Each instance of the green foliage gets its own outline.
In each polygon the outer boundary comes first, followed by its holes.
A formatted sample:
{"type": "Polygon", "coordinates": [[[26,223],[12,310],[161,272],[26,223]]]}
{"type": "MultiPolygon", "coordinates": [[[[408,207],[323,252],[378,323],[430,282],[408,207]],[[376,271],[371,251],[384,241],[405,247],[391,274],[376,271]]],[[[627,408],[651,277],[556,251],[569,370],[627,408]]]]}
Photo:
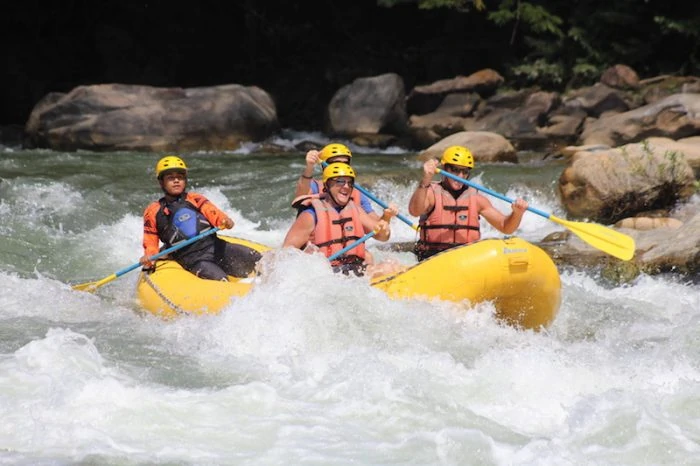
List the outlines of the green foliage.
{"type": "Polygon", "coordinates": [[[601,74],[603,70],[601,66],[597,66],[587,62],[583,61],[582,59],[578,59],[576,63],[572,68],[571,72],[572,78],[578,81],[585,82],[591,82],[598,78],[601,74]]]}
{"type": "Polygon", "coordinates": [[[419,9],[423,9],[428,10],[432,9],[445,8],[453,9],[459,11],[469,11],[471,5],[478,10],[483,10],[485,7],[484,0],[378,0],[377,5],[384,7],[391,7],[401,3],[416,3],[419,9]]]}
{"type": "Polygon", "coordinates": [[[543,7],[538,5],[523,1],[509,0],[503,0],[498,6],[497,10],[489,13],[487,17],[497,25],[504,25],[512,23],[517,27],[520,23],[526,29],[526,33],[543,34],[550,34],[556,37],[562,37],[564,34],[561,28],[563,21],[560,17],[551,13],[543,7]]]}
{"type": "Polygon", "coordinates": [[[679,35],[685,37],[689,43],[687,59],[682,68],[683,73],[689,70],[696,70],[700,69],[700,18],[693,18],[677,20],[662,16],[654,16],[654,21],[660,28],[660,32],[664,35],[679,35]]]}
{"type": "Polygon", "coordinates": [[[485,19],[497,27],[486,36],[482,31],[475,39],[489,42],[479,45],[489,50],[498,45],[504,66],[511,68],[502,71],[516,80],[529,84],[565,86],[590,84],[598,79],[604,69],[618,63],[624,63],[642,72],[681,63],[681,69],[671,70],[691,74],[700,71],[700,9],[692,4],[675,5],[673,0],[654,2],[647,0],[617,0],[613,2],[603,2],[596,0],[445,0],[378,0],[379,5],[388,6],[410,3],[421,9],[451,9],[467,14],[461,19],[452,15],[449,20],[451,24],[461,21],[465,24],[473,25],[476,17],[469,11],[486,9],[485,19]]]}
{"type": "Polygon", "coordinates": [[[689,37],[700,38],[700,21],[698,18],[694,18],[685,20],[675,20],[662,16],[655,16],[654,20],[661,28],[661,33],[666,34],[677,33],[689,37]]]}
{"type": "Polygon", "coordinates": [[[561,42],[565,35],[562,18],[554,14],[541,5],[519,0],[503,0],[498,4],[496,9],[488,13],[488,19],[500,26],[510,26],[510,42],[512,47],[522,43],[526,48],[527,52],[520,62],[511,66],[510,75],[517,81],[524,85],[538,84],[544,87],[559,87],[563,84],[567,74],[564,62],[557,58],[561,50],[561,42]]]}
{"type": "Polygon", "coordinates": [[[655,153],[648,140],[646,139],[640,142],[642,153],[640,158],[633,159],[625,147],[622,148],[622,154],[625,158],[630,166],[632,173],[638,176],[645,177],[654,176],[660,179],[669,179],[673,184],[674,189],[679,189],[677,178],[682,174],[685,158],[685,153],[665,150],[662,156],[662,160],[657,160],[655,153]]]}
{"type": "Polygon", "coordinates": [[[565,71],[563,67],[560,63],[553,63],[543,59],[537,59],[537,60],[512,67],[511,72],[516,78],[526,83],[539,83],[546,87],[561,85],[565,76],[565,71]]]}
{"type": "Polygon", "coordinates": [[[602,58],[601,54],[589,41],[588,33],[583,27],[571,27],[566,36],[574,43],[578,45],[589,58],[597,62],[599,62],[602,58]]]}

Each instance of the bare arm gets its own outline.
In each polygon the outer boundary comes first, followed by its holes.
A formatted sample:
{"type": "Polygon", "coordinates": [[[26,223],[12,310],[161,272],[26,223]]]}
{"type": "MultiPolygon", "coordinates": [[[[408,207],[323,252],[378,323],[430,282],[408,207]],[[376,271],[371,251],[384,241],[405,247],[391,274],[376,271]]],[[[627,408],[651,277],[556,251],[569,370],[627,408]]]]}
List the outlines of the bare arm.
{"type": "Polygon", "coordinates": [[[416,216],[422,215],[428,212],[434,207],[435,203],[434,195],[429,186],[434,175],[435,175],[438,162],[436,159],[430,159],[423,164],[423,176],[412,196],[409,202],[408,210],[411,215],[416,216]]]}
{"type": "Polygon", "coordinates": [[[380,219],[380,215],[376,213],[372,207],[371,206],[369,198],[367,198],[365,194],[361,192],[361,202],[359,207],[370,215],[373,219],[378,220],[380,219]]]}
{"type": "Polygon", "coordinates": [[[296,197],[310,193],[310,186],[314,171],[315,165],[320,162],[319,156],[320,152],[316,150],[309,150],[306,155],[306,165],[297,182],[294,197],[296,197]]]}
{"type": "Polygon", "coordinates": [[[300,249],[304,248],[308,242],[311,235],[315,227],[313,215],[309,212],[302,212],[296,219],[288,231],[283,242],[283,247],[292,247],[300,249]]]}
{"type": "Polygon", "coordinates": [[[511,234],[519,227],[522,217],[528,206],[527,202],[520,198],[516,199],[511,205],[512,211],[510,215],[506,216],[494,207],[488,199],[482,195],[478,195],[479,211],[480,215],[484,217],[494,228],[505,234],[511,234]]]}

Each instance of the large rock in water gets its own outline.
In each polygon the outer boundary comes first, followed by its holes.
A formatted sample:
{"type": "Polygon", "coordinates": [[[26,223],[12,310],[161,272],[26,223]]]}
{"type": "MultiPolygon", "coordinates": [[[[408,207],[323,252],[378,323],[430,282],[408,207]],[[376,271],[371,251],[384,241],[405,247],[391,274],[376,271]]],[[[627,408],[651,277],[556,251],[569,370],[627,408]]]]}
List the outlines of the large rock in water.
{"type": "Polygon", "coordinates": [[[476,163],[484,163],[501,162],[518,163],[517,155],[515,149],[511,143],[500,134],[480,131],[464,131],[450,135],[426,149],[419,155],[419,159],[423,161],[433,158],[440,159],[444,150],[448,147],[455,145],[459,145],[468,148],[473,155],[476,163]]]}
{"type": "Polygon", "coordinates": [[[694,136],[700,133],[700,93],[689,93],[685,94],[675,94],[662,99],[654,103],[625,112],[599,118],[586,124],[580,138],[583,145],[605,144],[612,147],[644,140],[649,137],[666,137],[674,140],[694,136]]]}
{"type": "Polygon", "coordinates": [[[579,218],[587,218],[601,223],[610,224],[645,211],[672,208],[678,200],[684,201],[695,193],[695,180],[693,170],[687,161],[683,153],[667,150],[662,139],[657,143],[646,142],[630,144],[614,149],[592,146],[590,150],[582,150],[575,153],[561,175],[558,186],[561,200],[569,216],[579,218]]]}
{"type": "Polygon", "coordinates": [[[407,116],[405,106],[404,82],[400,76],[394,73],[388,73],[378,76],[357,79],[337,91],[328,105],[329,131],[332,134],[348,136],[386,134],[400,135],[407,130],[407,116]]]}
{"type": "Polygon", "coordinates": [[[270,95],[258,87],[233,84],[199,88],[162,88],[136,85],[102,84],[78,87],[66,94],[53,93],[48,95],[34,107],[25,128],[29,141],[36,147],[70,151],[81,149],[100,151],[130,150],[147,151],[232,150],[237,148],[244,142],[263,140],[279,129],[275,105],[270,95]]]}

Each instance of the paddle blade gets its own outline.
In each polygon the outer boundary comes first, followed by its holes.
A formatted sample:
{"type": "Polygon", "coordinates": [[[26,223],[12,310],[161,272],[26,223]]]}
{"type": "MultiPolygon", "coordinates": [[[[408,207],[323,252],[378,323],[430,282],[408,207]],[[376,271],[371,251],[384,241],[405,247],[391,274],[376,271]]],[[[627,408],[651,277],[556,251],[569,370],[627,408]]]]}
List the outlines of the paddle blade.
{"type": "MultiPolygon", "coordinates": [[[[119,277],[141,266],[140,262],[137,262],[108,276],[99,281],[81,284],[73,286],[73,290],[86,291],[91,292],[103,285],[110,282],[119,277]]],[[[176,244],[153,255],[149,259],[153,261],[170,253],[178,250],[201,239],[206,236],[211,235],[220,230],[219,226],[207,230],[191,238],[176,244]]]]}
{"type": "Polygon", "coordinates": [[[117,278],[117,274],[113,274],[109,276],[102,279],[98,281],[85,283],[72,286],[73,290],[89,292],[93,292],[94,291],[101,286],[112,281],[117,278]]]}
{"type": "Polygon", "coordinates": [[[567,221],[554,216],[550,214],[549,219],[567,228],[588,244],[619,259],[626,261],[630,260],[634,255],[636,246],[633,238],[629,236],[605,226],[599,224],[591,223],[567,221]]]}

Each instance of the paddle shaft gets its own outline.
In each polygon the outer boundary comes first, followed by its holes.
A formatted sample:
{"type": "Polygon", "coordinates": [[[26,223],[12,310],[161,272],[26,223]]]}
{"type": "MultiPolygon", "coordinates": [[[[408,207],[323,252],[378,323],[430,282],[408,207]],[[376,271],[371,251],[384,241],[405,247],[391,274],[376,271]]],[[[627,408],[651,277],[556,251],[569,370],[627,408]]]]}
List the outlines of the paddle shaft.
{"type": "MultiPolygon", "coordinates": [[[[483,186],[479,185],[464,178],[455,175],[446,171],[436,168],[436,172],[442,175],[472,187],[478,190],[486,193],[492,196],[507,202],[512,203],[515,201],[500,193],[491,190],[483,186]]],[[[527,210],[548,219],[552,216],[550,214],[535,208],[528,206],[527,210]]]]}
{"type": "MultiPolygon", "coordinates": [[[[386,203],[382,201],[365,188],[355,182],[354,187],[357,189],[363,194],[380,206],[385,209],[389,207],[386,203]]],[[[415,224],[409,219],[400,213],[396,216],[402,221],[415,230],[419,227],[415,224]]],[[[324,168],[328,165],[326,162],[322,162],[322,167],[324,168]]]]}
{"type": "MultiPolygon", "coordinates": [[[[629,260],[633,257],[636,250],[635,240],[629,236],[599,224],[568,221],[555,216],[532,207],[528,206],[528,210],[568,229],[590,245],[606,253],[625,261],[629,260]]],[[[448,172],[437,168],[436,172],[491,195],[512,204],[513,200],[499,193],[493,191],[448,172]]]]}
{"type": "MultiPolygon", "coordinates": [[[[193,243],[206,236],[216,233],[219,229],[217,226],[210,229],[184,241],[183,241],[163,250],[148,258],[152,261],[178,250],[193,243]]],[[[138,262],[118,271],[113,274],[98,281],[74,286],[73,289],[86,290],[93,290],[141,266],[141,262],[138,262]]]]}
{"type": "MultiPolygon", "coordinates": [[[[362,193],[364,194],[370,199],[385,209],[389,207],[388,205],[376,197],[370,192],[357,183],[353,186],[358,189],[362,193]]],[[[398,213],[396,217],[415,230],[419,227],[416,225],[409,219],[400,213],[398,213]]]]}
{"type": "MultiPolygon", "coordinates": [[[[218,227],[214,227],[184,241],[178,243],[149,257],[149,260],[153,261],[170,253],[178,250],[216,232],[220,229],[218,227]]],[[[121,270],[115,273],[116,278],[137,268],[141,265],[140,262],[121,270]]]]}
{"type": "Polygon", "coordinates": [[[377,231],[373,231],[366,234],[361,238],[352,243],[344,248],[328,257],[328,261],[333,261],[347,252],[363,243],[375,235],[377,231]]]}

